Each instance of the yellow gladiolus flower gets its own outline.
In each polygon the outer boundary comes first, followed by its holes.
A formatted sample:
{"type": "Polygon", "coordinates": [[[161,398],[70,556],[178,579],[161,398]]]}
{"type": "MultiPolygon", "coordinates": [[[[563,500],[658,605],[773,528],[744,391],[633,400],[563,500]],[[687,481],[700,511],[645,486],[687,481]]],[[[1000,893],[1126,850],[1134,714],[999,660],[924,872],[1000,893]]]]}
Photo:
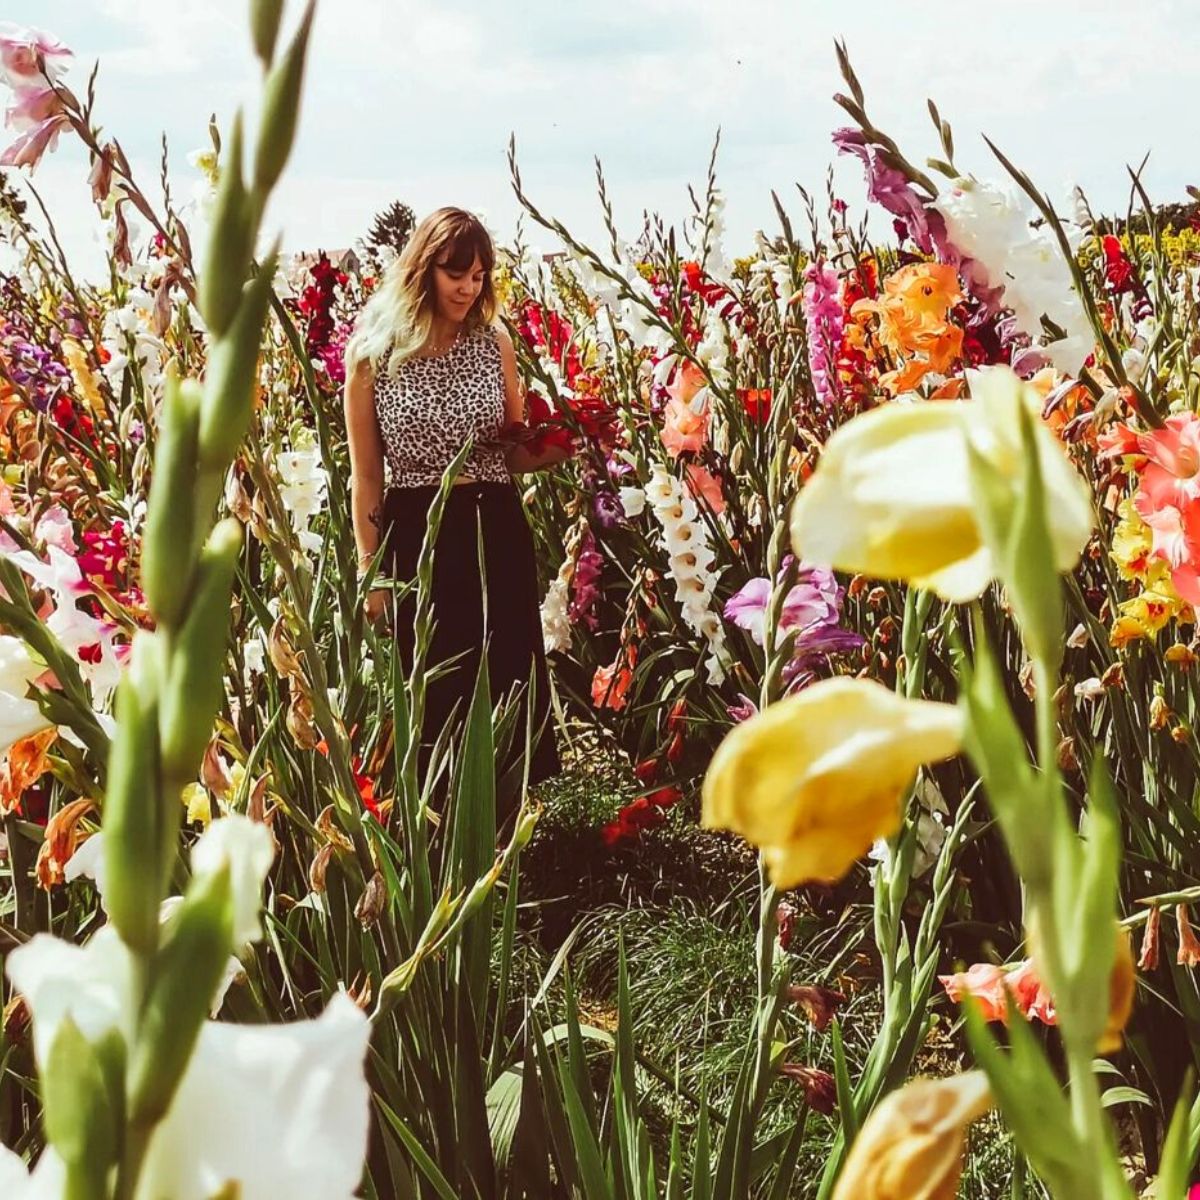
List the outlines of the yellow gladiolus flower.
{"type": "Polygon", "coordinates": [[[893,834],[901,822],[901,797],[920,765],[953,756],[960,748],[963,719],[955,706],[901,698],[877,681],[839,678],[815,683],[798,694],[775,703],[731,730],[714,754],[702,788],[702,823],[707,827],[733,830],[760,849],[774,885],[785,889],[806,881],[837,881],[876,839],[893,834]]]}
{"type": "Polygon", "coordinates": [[[965,1126],[988,1111],[992,1103],[986,1078],[980,1070],[942,1079],[915,1079],[885,1097],[868,1118],[855,1140],[832,1196],[836,1200],[954,1200],[962,1172],[965,1126]]]}
{"type": "MultiPolygon", "coordinates": [[[[963,602],[979,596],[995,575],[1001,546],[990,546],[978,514],[969,445],[1012,490],[1014,506],[1025,474],[1020,415],[1021,405],[1040,413],[1038,394],[1005,366],[967,372],[972,395],[969,401],[884,405],[852,419],[829,439],[813,476],[797,498],[790,517],[793,549],[803,560],[880,578],[901,579],[933,590],[948,601],[963,602]]],[[[1038,417],[1035,427],[1055,569],[1066,572],[1076,564],[1094,524],[1090,492],[1063,448],[1038,417]]]]}

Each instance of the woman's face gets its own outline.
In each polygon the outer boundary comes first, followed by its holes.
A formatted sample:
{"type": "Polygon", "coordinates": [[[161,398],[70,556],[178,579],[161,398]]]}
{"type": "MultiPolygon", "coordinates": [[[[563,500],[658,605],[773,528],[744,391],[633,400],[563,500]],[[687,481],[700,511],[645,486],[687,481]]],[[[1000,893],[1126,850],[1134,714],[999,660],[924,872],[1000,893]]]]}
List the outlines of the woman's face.
{"type": "Polygon", "coordinates": [[[487,273],[476,254],[470,267],[464,270],[456,270],[437,262],[434,268],[435,300],[438,313],[444,318],[454,321],[463,321],[479,296],[484,284],[487,273]]]}

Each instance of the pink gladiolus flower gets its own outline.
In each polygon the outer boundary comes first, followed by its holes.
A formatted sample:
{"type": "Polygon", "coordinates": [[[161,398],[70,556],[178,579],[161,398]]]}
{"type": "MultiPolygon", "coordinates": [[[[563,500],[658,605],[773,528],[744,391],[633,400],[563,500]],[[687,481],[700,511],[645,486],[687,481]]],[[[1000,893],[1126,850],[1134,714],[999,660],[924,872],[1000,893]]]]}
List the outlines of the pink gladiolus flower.
{"type": "Polygon", "coordinates": [[[14,90],[27,88],[40,82],[43,74],[56,83],[66,69],[74,53],[50,35],[40,31],[5,23],[0,29],[0,80],[14,90]]]}
{"type": "Polygon", "coordinates": [[[1135,496],[1135,507],[1151,530],[1152,540],[1151,557],[1165,560],[1171,566],[1171,582],[1180,597],[1192,605],[1200,605],[1200,501],[1189,502],[1181,510],[1171,505],[1155,509],[1144,491],[1135,496]]]}
{"type": "Polygon", "coordinates": [[[1191,1186],[1189,1190],[1187,1200],[1200,1200],[1200,1183],[1191,1186]]]}
{"type": "Polygon", "coordinates": [[[938,977],[951,1001],[961,1002],[967,994],[975,998],[986,1021],[1006,1021],[1008,1013],[1007,993],[1026,1020],[1035,1018],[1047,1025],[1057,1025],[1057,1017],[1052,998],[1036,973],[1032,960],[1027,960],[1011,969],[987,963],[975,964],[965,972],[938,977]]]}
{"type": "Polygon", "coordinates": [[[22,90],[14,93],[13,100],[6,112],[6,126],[21,132],[42,124],[51,118],[62,113],[63,107],[61,99],[57,92],[51,88],[22,90]]]}
{"type": "Polygon", "coordinates": [[[807,267],[804,274],[805,284],[802,296],[803,308],[808,334],[808,359],[814,390],[819,401],[827,407],[832,406],[836,397],[837,380],[836,359],[843,335],[844,315],[840,295],[840,283],[836,270],[828,264],[814,262],[807,267]]]}
{"type": "Polygon", "coordinates": [[[969,994],[978,1002],[984,1019],[990,1022],[1006,1020],[1007,1006],[1005,988],[1006,972],[1002,967],[988,963],[977,963],[964,972],[948,975],[939,975],[939,981],[952,1001],[959,1003],[969,994]]]}
{"type": "Polygon", "coordinates": [[[662,440],[664,446],[673,457],[685,452],[698,453],[707,440],[709,421],[707,405],[701,413],[694,413],[687,403],[673,397],[666,406],[662,440]]]}
{"type": "Polygon", "coordinates": [[[1182,509],[1187,502],[1200,498],[1200,417],[1191,412],[1168,417],[1164,428],[1143,433],[1138,437],[1138,448],[1149,460],[1141,477],[1141,491],[1147,495],[1154,509],[1172,505],[1182,509]]]}
{"type": "Polygon", "coordinates": [[[19,136],[0,156],[0,166],[21,167],[29,167],[31,171],[35,170],[44,154],[56,146],[59,135],[69,122],[64,114],[59,114],[48,119],[19,136]]]}
{"type": "Polygon", "coordinates": [[[726,503],[720,482],[714,475],[701,465],[693,463],[686,467],[685,476],[688,488],[697,499],[703,499],[718,517],[725,509],[726,503]]]}

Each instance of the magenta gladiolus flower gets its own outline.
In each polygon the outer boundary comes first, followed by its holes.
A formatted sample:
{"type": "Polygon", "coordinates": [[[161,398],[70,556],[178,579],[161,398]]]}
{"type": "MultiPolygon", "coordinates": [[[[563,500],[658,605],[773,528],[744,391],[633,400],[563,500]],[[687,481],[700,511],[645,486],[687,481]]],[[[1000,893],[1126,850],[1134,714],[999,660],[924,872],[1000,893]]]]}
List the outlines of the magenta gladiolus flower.
{"type": "Polygon", "coordinates": [[[928,207],[902,172],[884,162],[874,147],[869,145],[863,131],[844,127],[833,132],[832,140],[840,152],[857,156],[863,162],[867,177],[869,200],[876,202],[902,222],[908,234],[924,253],[931,254],[937,250],[942,258],[941,247],[945,242],[945,223],[940,214],[928,207]]]}
{"type": "Polygon", "coordinates": [[[840,282],[836,271],[829,264],[813,262],[806,270],[802,301],[808,337],[808,361],[815,392],[824,406],[831,407],[836,397],[837,384],[836,359],[843,335],[844,317],[840,296],[840,282]]]}

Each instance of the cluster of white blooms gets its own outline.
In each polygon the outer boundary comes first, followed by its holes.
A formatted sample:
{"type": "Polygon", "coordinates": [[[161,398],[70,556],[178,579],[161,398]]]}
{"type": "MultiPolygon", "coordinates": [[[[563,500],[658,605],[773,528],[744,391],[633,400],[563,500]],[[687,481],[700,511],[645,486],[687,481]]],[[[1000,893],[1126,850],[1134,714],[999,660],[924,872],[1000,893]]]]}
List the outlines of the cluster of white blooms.
{"type": "Polygon", "coordinates": [[[304,551],[312,556],[318,554],[322,545],[322,538],[309,528],[312,518],[323,508],[328,484],[328,473],[322,464],[319,449],[307,429],[295,439],[292,450],[278,453],[274,456],[275,468],[281,501],[289,513],[294,531],[304,551]]]}
{"type": "Polygon", "coordinates": [[[564,651],[569,650],[571,639],[571,626],[569,617],[570,589],[583,536],[588,527],[586,520],[580,520],[571,530],[566,537],[564,559],[555,578],[551,583],[540,610],[545,652],[564,651]]]}
{"type": "Polygon", "coordinates": [[[724,252],[725,216],[725,198],[719,188],[711,191],[706,216],[697,218],[700,228],[701,243],[705,252],[701,268],[710,278],[719,283],[729,285],[732,280],[732,267],[724,252]]]}
{"type": "Polygon", "coordinates": [[[713,306],[707,306],[705,310],[701,339],[695,350],[697,359],[708,369],[716,386],[722,390],[730,385],[728,332],[726,324],[713,306]]]}
{"type": "Polygon", "coordinates": [[[752,293],[759,304],[774,304],[781,318],[785,317],[795,292],[792,265],[788,256],[778,254],[759,230],[755,235],[757,257],[750,268],[752,293]]]}
{"type": "MultiPolygon", "coordinates": [[[[939,196],[933,205],[945,220],[948,239],[959,253],[974,260],[986,275],[987,286],[1003,288],[1003,303],[1013,311],[1017,328],[1037,345],[1061,372],[1076,376],[1094,347],[1095,337],[1054,230],[1044,222],[1035,229],[1031,223],[1035,216],[1031,203],[1010,187],[973,179],[959,179],[951,189],[939,196]],[[1043,316],[1066,333],[1063,338],[1041,345],[1044,335],[1043,316]]],[[[1064,225],[1069,238],[1077,242],[1083,231],[1072,221],[1064,225]]]]}
{"type": "Polygon", "coordinates": [[[570,260],[573,272],[581,288],[599,301],[598,317],[605,310],[614,332],[618,328],[626,334],[638,350],[650,349],[655,357],[668,353],[672,346],[672,334],[652,322],[650,314],[658,308],[653,290],[637,268],[637,255],[631,246],[623,244],[618,247],[621,253],[621,262],[611,265],[611,269],[621,280],[599,270],[583,255],[573,251],[570,260]],[[640,298],[632,300],[628,293],[640,298]]]}
{"type": "Polygon", "coordinates": [[[165,343],[152,331],[150,322],[154,303],[153,296],[140,283],[128,288],[123,305],[105,312],[101,340],[109,357],[103,368],[105,376],[112,387],[119,393],[125,371],[132,364],[136,364],[147,392],[156,394],[161,386],[167,354],[165,343]]]}
{"type": "Polygon", "coordinates": [[[645,491],[645,497],[662,528],[661,543],[668,556],[668,571],[676,586],[676,597],[687,625],[709,644],[710,654],[706,662],[709,682],[720,683],[724,678],[724,628],[719,614],[712,609],[711,602],[720,571],[712,569],[715,556],[694,500],[680,481],[657,463],[645,491]]]}

